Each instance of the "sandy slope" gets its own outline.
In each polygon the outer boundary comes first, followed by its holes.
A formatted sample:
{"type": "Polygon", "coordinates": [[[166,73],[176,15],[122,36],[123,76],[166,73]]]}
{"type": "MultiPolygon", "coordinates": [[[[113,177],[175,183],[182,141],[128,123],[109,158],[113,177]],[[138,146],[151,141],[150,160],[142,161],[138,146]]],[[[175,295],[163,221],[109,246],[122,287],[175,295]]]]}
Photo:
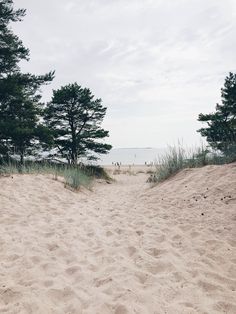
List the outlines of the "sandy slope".
{"type": "Polygon", "coordinates": [[[79,313],[113,313],[117,314],[134,313],[236,313],[236,190],[236,164],[224,166],[211,166],[200,169],[185,170],[172,179],[151,189],[146,182],[147,174],[116,175],[117,182],[112,184],[97,183],[92,192],[86,191],[74,193],[64,188],[61,183],[42,176],[14,176],[14,178],[0,178],[0,313],[79,313]]]}

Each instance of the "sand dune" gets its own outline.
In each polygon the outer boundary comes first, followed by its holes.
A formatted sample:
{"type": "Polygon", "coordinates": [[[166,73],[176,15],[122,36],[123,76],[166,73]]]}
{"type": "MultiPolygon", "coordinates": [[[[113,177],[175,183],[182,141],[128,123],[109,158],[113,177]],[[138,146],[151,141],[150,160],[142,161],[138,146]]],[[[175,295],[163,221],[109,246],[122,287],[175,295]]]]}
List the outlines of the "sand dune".
{"type": "Polygon", "coordinates": [[[141,173],[137,175],[115,175],[116,182],[111,184],[97,182],[91,191],[83,191],[75,193],[64,188],[62,183],[40,175],[29,175],[0,178],[0,313],[66,313],[70,314],[89,313],[107,314],[144,313],[236,313],[236,164],[222,166],[209,166],[200,169],[184,170],[173,178],[153,188],[146,183],[147,175],[141,173]]]}

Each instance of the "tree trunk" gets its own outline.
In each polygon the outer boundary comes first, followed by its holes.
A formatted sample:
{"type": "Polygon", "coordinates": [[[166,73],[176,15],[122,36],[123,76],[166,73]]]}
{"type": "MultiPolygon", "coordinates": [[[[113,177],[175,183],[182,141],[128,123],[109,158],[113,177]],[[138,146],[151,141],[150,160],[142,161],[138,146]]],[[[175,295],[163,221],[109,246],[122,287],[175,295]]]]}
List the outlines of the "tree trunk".
{"type": "Polygon", "coordinates": [[[77,158],[76,154],[72,153],[71,164],[73,165],[77,165],[77,158]]]}
{"type": "Polygon", "coordinates": [[[21,152],[20,155],[20,164],[23,165],[24,163],[24,152],[21,152]]]}
{"type": "Polygon", "coordinates": [[[76,130],[74,126],[74,124],[72,121],[71,125],[71,129],[72,141],[71,145],[72,143],[71,150],[71,161],[72,165],[77,165],[77,151],[76,134],[76,130]]]}

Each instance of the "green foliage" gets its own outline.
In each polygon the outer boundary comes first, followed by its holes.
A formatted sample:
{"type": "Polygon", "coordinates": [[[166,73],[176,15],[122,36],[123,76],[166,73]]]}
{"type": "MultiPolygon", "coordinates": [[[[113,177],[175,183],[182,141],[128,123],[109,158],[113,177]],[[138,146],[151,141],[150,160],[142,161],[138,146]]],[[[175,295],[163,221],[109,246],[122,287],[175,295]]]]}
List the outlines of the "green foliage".
{"type": "Polygon", "coordinates": [[[24,59],[28,59],[29,51],[23,45],[20,39],[14,34],[9,26],[9,22],[15,22],[20,21],[25,14],[25,10],[22,9],[14,10],[13,5],[13,0],[1,0],[0,5],[0,65],[0,79],[4,78],[7,75],[19,70],[18,64],[20,60],[24,59]]]}
{"type": "Polygon", "coordinates": [[[40,76],[33,75],[28,73],[24,74],[20,73],[18,63],[23,59],[28,59],[29,51],[23,45],[17,36],[13,34],[9,24],[11,22],[21,21],[25,13],[24,9],[14,10],[12,0],[4,0],[0,2],[0,155],[8,159],[14,155],[20,156],[21,161],[23,164],[24,156],[28,155],[32,155],[42,146],[42,142],[49,142],[50,135],[47,129],[40,123],[40,119],[42,112],[42,104],[40,104],[41,96],[39,92],[39,88],[53,79],[54,74],[53,72],[40,76]]]}
{"type": "Polygon", "coordinates": [[[102,142],[96,140],[102,140],[109,135],[108,131],[101,128],[101,124],[106,113],[106,108],[102,106],[101,99],[95,99],[90,90],[86,88],[83,88],[76,83],[63,86],[58,90],[54,90],[52,100],[47,106],[45,113],[46,126],[52,131],[54,142],[54,146],[57,150],[55,155],[67,159],[68,163],[76,165],[79,158],[86,156],[88,160],[95,159],[93,153],[106,154],[111,148],[111,146],[102,142]]]}
{"type": "Polygon", "coordinates": [[[197,121],[206,122],[208,125],[208,127],[198,130],[204,138],[205,137],[212,148],[220,151],[226,155],[231,156],[236,156],[236,74],[230,73],[225,80],[224,86],[221,90],[222,104],[216,104],[216,113],[204,114],[200,114],[197,121]]]}
{"type": "Polygon", "coordinates": [[[42,142],[49,142],[50,136],[49,131],[40,122],[40,118],[42,114],[42,104],[38,101],[40,101],[41,96],[38,92],[38,90],[42,84],[45,84],[53,79],[53,72],[43,76],[37,76],[29,74],[25,74],[15,73],[0,82],[0,91],[4,90],[4,93],[0,93],[0,154],[9,156],[18,155],[20,156],[21,162],[23,162],[25,156],[30,155],[34,155],[36,151],[40,149],[42,142]]]}

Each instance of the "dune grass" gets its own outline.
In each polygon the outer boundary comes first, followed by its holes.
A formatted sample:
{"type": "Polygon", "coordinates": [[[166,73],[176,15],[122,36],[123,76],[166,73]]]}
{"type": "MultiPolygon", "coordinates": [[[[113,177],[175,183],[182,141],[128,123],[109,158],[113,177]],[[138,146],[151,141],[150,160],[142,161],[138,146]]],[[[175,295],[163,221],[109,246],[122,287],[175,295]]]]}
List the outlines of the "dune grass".
{"type": "Polygon", "coordinates": [[[88,188],[90,187],[93,180],[93,177],[88,175],[80,169],[76,169],[70,168],[72,169],[66,169],[63,174],[63,176],[65,179],[65,186],[68,186],[75,190],[77,190],[82,186],[88,188]]]}
{"type": "Polygon", "coordinates": [[[230,156],[224,156],[211,152],[203,146],[198,148],[193,151],[188,151],[179,145],[180,146],[169,147],[167,153],[161,157],[159,157],[156,163],[156,169],[154,173],[150,175],[148,181],[154,183],[162,182],[163,181],[178,173],[181,170],[187,168],[193,168],[200,167],[208,165],[216,165],[228,163],[234,161],[234,157],[230,156]]]}
{"type": "Polygon", "coordinates": [[[47,174],[51,175],[56,181],[60,176],[65,183],[65,186],[77,190],[82,186],[90,189],[91,184],[94,179],[100,178],[110,182],[110,178],[106,172],[102,167],[90,165],[83,165],[73,166],[65,164],[60,164],[48,162],[36,162],[28,161],[23,164],[25,165],[21,165],[17,162],[13,161],[12,162],[4,163],[4,162],[0,164],[0,176],[6,176],[16,174],[47,174]]]}

